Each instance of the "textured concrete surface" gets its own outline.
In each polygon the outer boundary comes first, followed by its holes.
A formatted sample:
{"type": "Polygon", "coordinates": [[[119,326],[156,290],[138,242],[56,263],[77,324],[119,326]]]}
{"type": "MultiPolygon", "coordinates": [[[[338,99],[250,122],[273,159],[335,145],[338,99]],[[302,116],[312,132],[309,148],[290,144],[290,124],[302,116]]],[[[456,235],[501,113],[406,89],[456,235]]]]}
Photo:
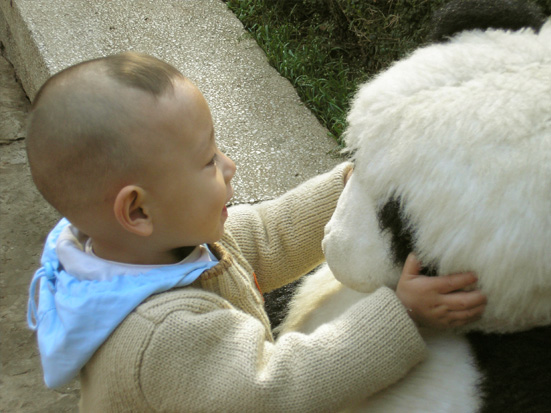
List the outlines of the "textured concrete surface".
{"type": "Polygon", "coordinates": [[[341,160],[336,156],[337,147],[314,117],[300,102],[292,86],[269,66],[263,53],[244,30],[241,24],[220,0],[93,0],[50,0],[46,2],[31,0],[0,0],[0,45],[3,57],[0,61],[0,344],[0,412],[72,412],[77,410],[78,381],[54,391],[44,388],[34,335],[26,328],[26,305],[29,280],[38,263],[43,241],[48,231],[59,217],[42,199],[33,186],[27,167],[24,149],[24,119],[30,103],[26,95],[32,99],[40,86],[51,74],[79,61],[125,50],[146,52],[172,63],[200,87],[211,107],[220,146],[239,166],[234,182],[235,203],[254,202],[275,197],[311,176],[328,170],[341,160]]]}

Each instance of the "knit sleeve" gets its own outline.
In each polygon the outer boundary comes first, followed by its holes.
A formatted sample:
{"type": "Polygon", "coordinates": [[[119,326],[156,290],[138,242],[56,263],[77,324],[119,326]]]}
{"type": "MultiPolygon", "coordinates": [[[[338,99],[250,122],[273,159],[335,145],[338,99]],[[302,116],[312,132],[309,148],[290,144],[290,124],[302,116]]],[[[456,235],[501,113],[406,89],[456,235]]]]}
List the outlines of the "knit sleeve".
{"type": "Polygon", "coordinates": [[[344,187],[344,177],[352,167],[352,163],[342,163],[329,172],[311,179],[277,199],[252,206],[238,206],[230,209],[230,217],[226,225],[227,232],[236,240],[239,250],[255,271],[261,290],[267,292],[293,281],[319,265],[324,259],[321,247],[325,226],[333,213],[340,195],[344,187]]]}
{"type": "Polygon", "coordinates": [[[423,358],[425,349],[421,338],[400,302],[391,290],[384,287],[351,308],[335,321],[323,326],[310,335],[295,333],[284,334],[274,343],[266,339],[264,328],[258,320],[240,311],[215,307],[205,312],[189,312],[189,299],[186,310],[176,310],[162,316],[154,332],[139,358],[141,364],[137,378],[141,395],[138,399],[146,400],[151,411],[260,412],[295,412],[300,413],[337,411],[352,402],[356,402],[393,383],[405,375],[408,370],[423,358]]]}

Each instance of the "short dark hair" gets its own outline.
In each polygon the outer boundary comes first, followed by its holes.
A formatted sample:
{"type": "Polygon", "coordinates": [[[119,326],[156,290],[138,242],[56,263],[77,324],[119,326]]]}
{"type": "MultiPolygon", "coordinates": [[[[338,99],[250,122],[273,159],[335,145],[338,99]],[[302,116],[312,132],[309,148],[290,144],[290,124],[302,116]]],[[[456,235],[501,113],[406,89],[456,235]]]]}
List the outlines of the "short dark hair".
{"type": "Polygon", "coordinates": [[[103,187],[116,175],[134,168],[139,160],[129,143],[128,136],[136,132],[138,123],[146,121],[136,114],[135,103],[121,97],[116,85],[142,91],[155,99],[173,91],[175,78],[186,79],[175,67],[152,56],[134,52],[126,52],[79,63],[60,71],[45,82],[34,99],[29,116],[27,132],[27,154],[34,182],[46,200],[63,215],[90,202],[94,187],[103,187]]]}

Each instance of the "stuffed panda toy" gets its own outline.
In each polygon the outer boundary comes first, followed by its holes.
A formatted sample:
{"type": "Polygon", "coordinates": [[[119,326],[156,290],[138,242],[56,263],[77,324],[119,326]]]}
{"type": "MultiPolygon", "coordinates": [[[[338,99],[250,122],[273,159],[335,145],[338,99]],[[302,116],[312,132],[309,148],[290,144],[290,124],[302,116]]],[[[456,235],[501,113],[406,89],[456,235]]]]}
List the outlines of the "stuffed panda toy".
{"type": "Polygon", "coordinates": [[[472,270],[478,274],[478,287],[489,297],[482,319],[457,331],[421,330],[429,349],[429,358],[396,384],[371,397],[351,411],[388,412],[551,412],[551,22],[527,1],[450,1],[436,17],[435,42],[420,48],[361,87],[351,106],[345,140],[355,162],[355,170],[326,229],[323,245],[328,265],[306,279],[294,296],[279,332],[296,331],[309,332],[337,317],[357,301],[383,284],[395,288],[408,252],[414,251],[424,266],[425,274],[434,276],[472,270]]]}

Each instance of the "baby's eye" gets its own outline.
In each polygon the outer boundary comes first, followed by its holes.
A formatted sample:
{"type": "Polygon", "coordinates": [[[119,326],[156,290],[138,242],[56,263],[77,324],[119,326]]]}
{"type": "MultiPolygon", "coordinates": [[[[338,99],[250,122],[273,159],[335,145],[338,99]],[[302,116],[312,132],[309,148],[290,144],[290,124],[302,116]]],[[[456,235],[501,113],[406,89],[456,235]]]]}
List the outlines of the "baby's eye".
{"type": "Polygon", "coordinates": [[[216,153],[212,158],[207,165],[207,166],[211,166],[216,165],[217,157],[218,157],[216,153]]]}

